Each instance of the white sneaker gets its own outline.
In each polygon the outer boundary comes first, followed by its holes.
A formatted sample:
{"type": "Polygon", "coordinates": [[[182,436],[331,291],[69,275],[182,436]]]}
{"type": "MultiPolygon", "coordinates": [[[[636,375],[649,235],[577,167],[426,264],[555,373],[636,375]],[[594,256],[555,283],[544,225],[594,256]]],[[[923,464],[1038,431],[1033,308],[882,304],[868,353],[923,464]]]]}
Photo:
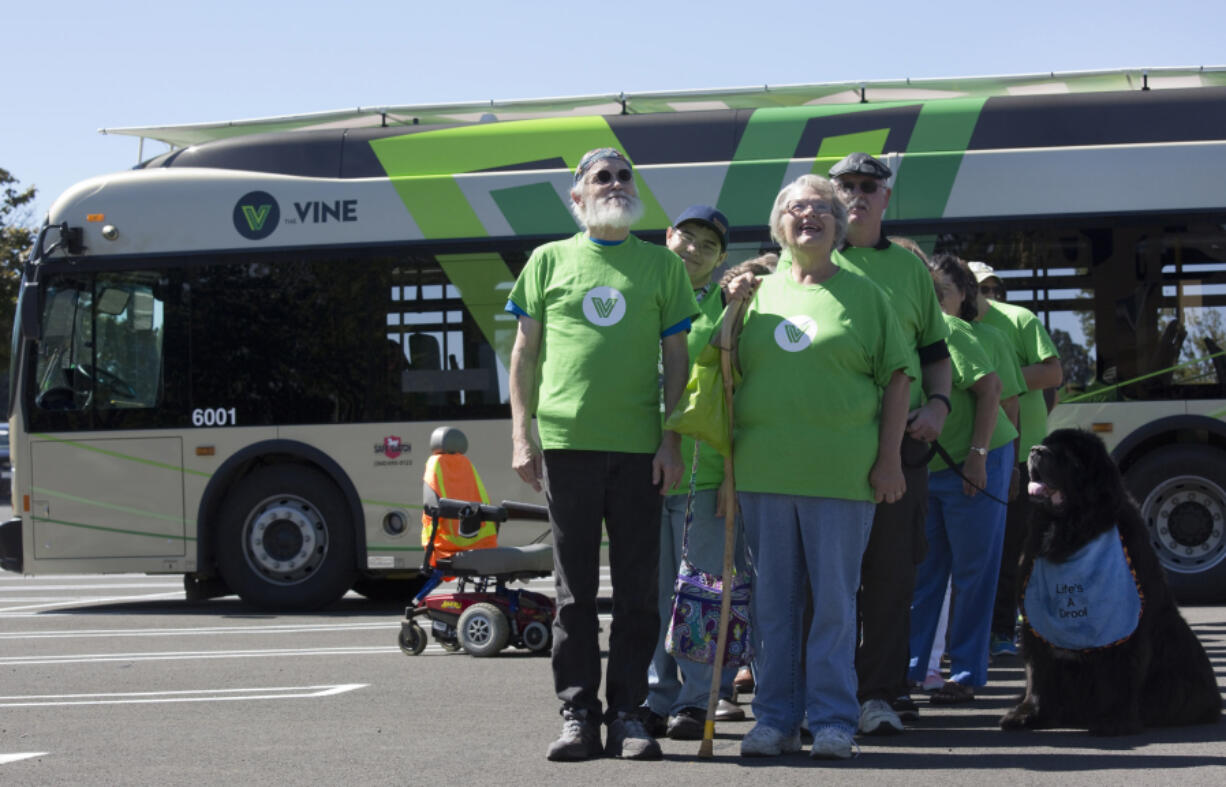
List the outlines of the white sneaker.
{"type": "Polygon", "coordinates": [[[777,756],[783,753],[798,752],[801,748],[800,736],[798,732],[789,736],[774,728],[758,722],[743,738],[741,744],[741,756],[777,756]]]}
{"type": "Polygon", "coordinates": [[[923,692],[931,692],[943,687],[945,679],[939,671],[935,670],[929,670],[924,680],[921,685],[923,692]]]}
{"type": "Polygon", "coordinates": [[[825,727],[820,729],[815,733],[810,755],[814,759],[847,759],[858,756],[860,750],[851,735],[841,729],[833,727],[825,727]]]}
{"type": "Polygon", "coordinates": [[[867,735],[889,735],[898,734],[903,731],[902,721],[887,701],[879,699],[872,699],[864,702],[861,707],[859,726],[860,732],[867,735]]]}

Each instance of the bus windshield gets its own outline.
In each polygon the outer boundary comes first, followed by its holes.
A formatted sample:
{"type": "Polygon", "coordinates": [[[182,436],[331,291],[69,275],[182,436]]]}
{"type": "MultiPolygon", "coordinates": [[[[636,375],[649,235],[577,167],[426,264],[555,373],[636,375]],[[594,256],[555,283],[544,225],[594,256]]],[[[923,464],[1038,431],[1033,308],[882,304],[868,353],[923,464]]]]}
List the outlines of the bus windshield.
{"type": "Polygon", "coordinates": [[[42,337],[36,358],[36,405],[47,410],[149,408],[158,405],[162,374],[163,306],[148,275],[129,273],[120,275],[100,275],[82,280],[62,279],[47,289],[42,319],[42,337]]]}

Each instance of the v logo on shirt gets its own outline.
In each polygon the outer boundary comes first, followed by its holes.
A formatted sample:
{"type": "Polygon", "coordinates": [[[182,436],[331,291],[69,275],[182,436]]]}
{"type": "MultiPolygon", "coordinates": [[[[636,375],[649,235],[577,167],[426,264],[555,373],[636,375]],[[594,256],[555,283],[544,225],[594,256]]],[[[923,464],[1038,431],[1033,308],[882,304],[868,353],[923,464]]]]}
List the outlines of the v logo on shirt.
{"type": "Polygon", "coordinates": [[[802,338],[806,335],[803,330],[789,322],[785,322],[784,325],[789,341],[794,344],[800,342],[802,338]]]}
{"type": "Polygon", "coordinates": [[[605,298],[592,297],[591,300],[594,307],[601,318],[608,319],[616,306],[618,301],[616,298],[612,298],[604,299],[605,298]]]}

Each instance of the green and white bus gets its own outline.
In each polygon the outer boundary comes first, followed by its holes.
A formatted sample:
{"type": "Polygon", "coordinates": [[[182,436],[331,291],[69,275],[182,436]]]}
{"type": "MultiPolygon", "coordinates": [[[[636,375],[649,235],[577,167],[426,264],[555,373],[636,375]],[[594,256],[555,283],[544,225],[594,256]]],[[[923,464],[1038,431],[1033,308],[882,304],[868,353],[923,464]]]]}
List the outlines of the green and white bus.
{"type": "Polygon", "coordinates": [[[566,205],[573,167],[588,148],[616,145],[633,161],[647,214],[635,232],[660,242],[670,217],[692,203],[716,204],[733,222],[730,263],[770,247],[766,216],[780,185],[859,149],[883,157],[896,172],[887,230],[996,266],[1011,288],[1010,300],[1034,309],[1061,343],[1068,385],[1050,421],[1095,429],[1107,439],[1153,530],[1153,542],[1183,597],[1221,597],[1226,589],[1226,362],[1218,349],[1226,344],[1226,187],[1226,70],[1215,68],[781,87],[371,109],[216,124],[111,130],[166,142],[173,148],[129,171],[85,180],[54,202],[25,272],[13,340],[11,425],[14,518],[0,526],[0,565],[29,574],[124,572],[184,574],[190,598],[235,592],[254,605],[284,609],[319,607],[354,589],[369,595],[405,594],[420,566],[421,473],[433,428],[448,423],[467,432],[473,459],[494,499],[539,500],[510,470],[507,366],[516,323],[502,310],[512,283],[534,246],[576,231],[566,205]]]}

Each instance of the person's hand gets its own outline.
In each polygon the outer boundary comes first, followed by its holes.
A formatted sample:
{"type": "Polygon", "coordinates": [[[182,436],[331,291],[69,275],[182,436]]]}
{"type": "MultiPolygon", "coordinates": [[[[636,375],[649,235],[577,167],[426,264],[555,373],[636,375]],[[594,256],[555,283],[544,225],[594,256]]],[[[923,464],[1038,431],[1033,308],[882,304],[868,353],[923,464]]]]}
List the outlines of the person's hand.
{"type": "Polygon", "coordinates": [[[759,277],[751,272],[746,272],[731,280],[724,290],[727,302],[737,300],[749,300],[753,295],[760,281],[759,277]]]}
{"type": "Polygon", "coordinates": [[[914,439],[927,443],[931,443],[939,437],[948,413],[947,409],[940,399],[930,400],[920,407],[908,414],[907,434],[914,439]]]}
{"type": "Polygon", "coordinates": [[[543,477],[543,457],[540,449],[530,437],[513,438],[513,448],[512,467],[522,480],[538,492],[542,490],[541,481],[543,477]]]}
{"type": "Polygon", "coordinates": [[[985,490],[987,482],[986,463],[986,456],[971,451],[963,465],[963,494],[969,497],[974,497],[981,490],[985,490]]]}
{"type": "Polygon", "coordinates": [[[878,457],[869,474],[869,480],[874,492],[874,503],[895,503],[902,498],[906,490],[906,484],[902,469],[900,457],[896,456],[890,457],[878,457]]]}
{"type": "Polygon", "coordinates": [[[684,466],[682,462],[680,452],[679,439],[670,439],[667,432],[652,460],[652,484],[660,484],[660,494],[665,495],[677,488],[684,474],[684,466]]]}

